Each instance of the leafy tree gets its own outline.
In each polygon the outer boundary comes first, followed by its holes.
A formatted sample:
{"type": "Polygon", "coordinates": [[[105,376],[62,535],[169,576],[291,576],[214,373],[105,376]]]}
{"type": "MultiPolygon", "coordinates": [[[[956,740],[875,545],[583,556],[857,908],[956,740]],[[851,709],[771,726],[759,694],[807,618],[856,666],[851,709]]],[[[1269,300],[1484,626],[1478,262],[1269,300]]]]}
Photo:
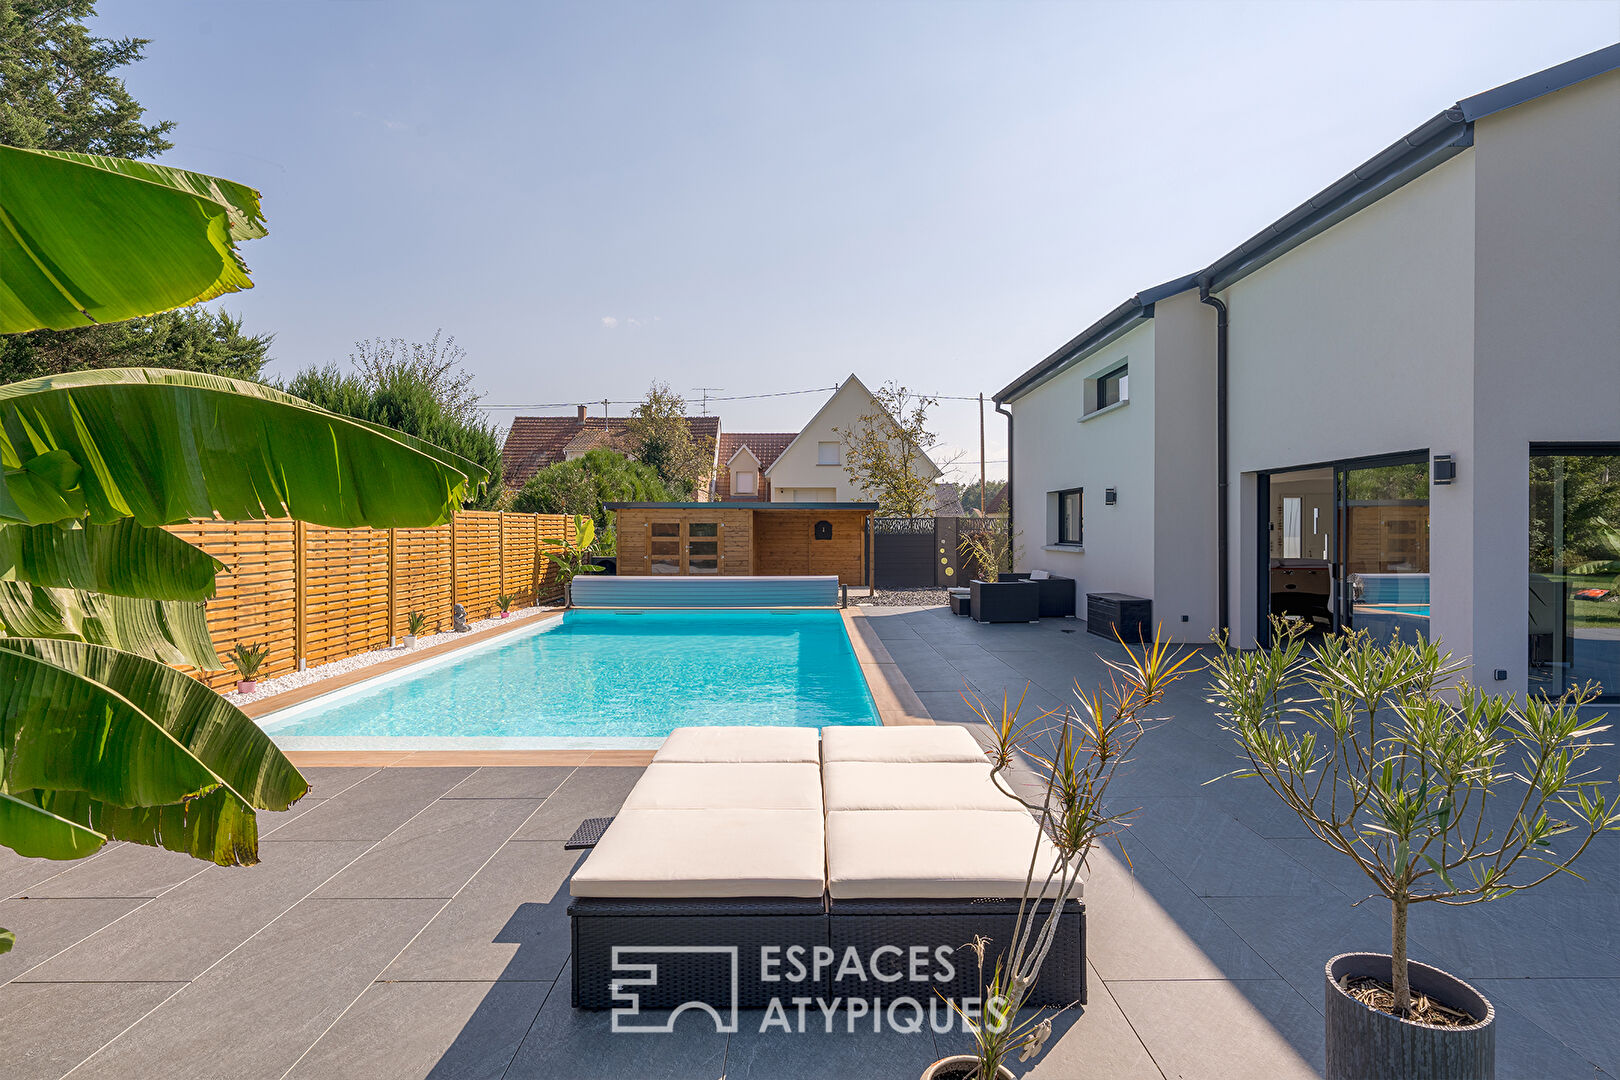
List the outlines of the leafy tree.
{"type": "MultiPolygon", "coordinates": [[[[984,508],[980,504],[980,484],[975,480],[957,484],[960,503],[965,511],[982,513],[984,508]]],[[[1004,480],[988,480],[983,490],[986,503],[993,503],[1006,485],[1004,480]]]]}
{"type": "Polygon", "coordinates": [[[286,383],[286,391],[326,410],[396,430],[448,450],[479,465],[491,475],[492,482],[481,490],[468,490],[467,509],[494,509],[500,494],[501,444],[495,428],[483,419],[460,397],[453,396],[448,403],[439,396],[448,387],[464,396],[467,383],[465,371],[435,378],[429,369],[416,362],[415,346],[408,346],[390,362],[373,363],[358,372],[346,373],[335,364],[303,370],[286,383]]]}
{"type": "Polygon", "coordinates": [[[689,497],[709,476],[712,470],[715,449],[712,438],[694,436],[685,414],[686,402],[666,384],[654,381],[645,399],[636,407],[627,423],[627,431],[636,459],[654,469],[667,487],[681,497],[689,497]]]}
{"type": "Polygon", "coordinates": [[[936,399],[910,391],[905,387],[891,381],[874,392],[877,408],[859,416],[851,429],[837,429],[843,441],[845,470],[857,486],[878,502],[880,516],[930,517],[936,504],[934,471],[928,467],[927,451],[939,441],[929,427],[929,410],[938,404],[936,399]]]}
{"type": "Polygon", "coordinates": [[[475,423],[483,421],[476,405],[483,397],[473,387],[473,375],[462,366],[467,352],[457,345],[453,336],[440,341],[443,333],[440,328],[429,342],[411,343],[398,338],[359,342],[349,359],[360,377],[373,385],[384,386],[393,383],[420,383],[426,387],[448,417],[463,423],[475,423]]]}
{"type": "Polygon", "coordinates": [[[268,359],[273,334],[250,335],[243,333],[241,320],[224,312],[198,307],[128,321],[64,331],[42,330],[0,338],[0,383],[73,371],[117,367],[150,367],[203,372],[257,382],[268,359]]]}
{"type": "Polygon", "coordinates": [[[174,122],[142,123],[145,110],[131,97],[116,70],[142,60],[147,38],[111,39],[92,37],[84,22],[95,14],[95,0],[11,0],[0,3],[0,143],[25,148],[74,151],[128,158],[155,157],[173,146],[164,136],[174,128],[174,122]]]}
{"type": "Polygon", "coordinates": [[[604,503],[622,501],[662,502],[675,500],[654,469],[642,462],[632,461],[610,449],[594,449],[578,458],[553,465],[535,472],[512,500],[510,509],[517,512],[574,514],[588,517],[600,528],[607,527],[607,512],[603,508],[604,503]]]}

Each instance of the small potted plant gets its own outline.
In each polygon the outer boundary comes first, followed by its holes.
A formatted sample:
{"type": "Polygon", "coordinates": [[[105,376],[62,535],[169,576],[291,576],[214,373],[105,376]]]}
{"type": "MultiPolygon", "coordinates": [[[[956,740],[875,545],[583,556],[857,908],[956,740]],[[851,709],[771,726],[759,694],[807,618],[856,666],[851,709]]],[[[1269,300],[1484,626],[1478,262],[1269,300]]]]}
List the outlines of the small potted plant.
{"type": "Polygon", "coordinates": [[[228,654],[238,673],[237,692],[243,694],[251,694],[257,690],[256,674],[270,653],[269,644],[249,643],[238,643],[228,654]]]}
{"type": "Polygon", "coordinates": [[[1464,668],[1432,641],[1377,643],[1364,631],[1331,636],[1309,646],[1300,625],[1273,619],[1273,645],[1246,653],[1219,638],[1208,668],[1221,725],[1236,738],[1245,766],[1232,775],[1259,778],[1297,815],[1315,837],[1347,858],[1366,877],[1370,892],[1391,902],[1391,953],[1343,953],[1325,961],[1326,1076],[1331,1080],[1400,1080],[1420,1077],[1488,1077],[1494,1075],[1495,1009],[1478,990],[1446,971],[1408,959],[1408,911],[1414,903],[1466,906],[1513,896],[1569,869],[1601,831],[1620,829],[1620,818],[1602,780],[1581,761],[1607,726],[1580,713],[1599,691],[1594,683],[1559,696],[1503,697],[1454,679],[1464,668]]]}
{"type": "Polygon", "coordinates": [[[970,581],[970,614],[975,621],[989,623],[1038,621],[1040,614],[1040,585],[1027,579],[1006,577],[1006,572],[1017,558],[1017,550],[1004,522],[991,522],[962,536],[959,542],[959,554],[978,568],[978,576],[970,581]]]}
{"type": "Polygon", "coordinates": [[[413,649],[417,643],[417,639],[427,625],[427,619],[425,615],[416,611],[412,611],[407,614],[407,633],[402,640],[403,647],[407,649],[413,649]]]}
{"type": "Polygon", "coordinates": [[[499,609],[499,618],[505,619],[509,617],[509,610],[514,598],[507,594],[503,593],[497,596],[497,601],[499,609]]]}
{"type": "Polygon", "coordinates": [[[1020,1011],[1056,938],[1055,930],[1067,901],[1080,890],[1080,872],[1098,840],[1118,836],[1132,810],[1118,811],[1105,801],[1109,785],[1145,730],[1167,718],[1147,715],[1162,702],[1168,686],[1184,676],[1195,653],[1178,653],[1158,637],[1136,653],[1126,644],[1124,661],[1103,660],[1115,674],[1108,687],[1088,695],[1075,686],[1079,707],[1043,713],[1031,720],[1019,720],[1023,700],[1011,705],[1006,695],[995,715],[976,695],[963,695],[988,730],[992,779],[1004,795],[1038,818],[1040,829],[1057,853],[1049,864],[1038,863],[1039,848],[1033,853],[1011,939],[995,952],[986,982],[986,952],[998,944],[980,935],[968,944],[979,964],[984,1010],[969,1012],[950,1002],[974,1040],[974,1053],[944,1057],[924,1071],[922,1080],[1012,1080],[1004,1061],[1015,1052],[1025,1061],[1040,1053],[1051,1033],[1050,1017],[1039,1010],[1021,1018],[1020,1011]],[[1014,786],[1007,772],[1019,761],[1030,763],[1033,780],[1014,786]]]}

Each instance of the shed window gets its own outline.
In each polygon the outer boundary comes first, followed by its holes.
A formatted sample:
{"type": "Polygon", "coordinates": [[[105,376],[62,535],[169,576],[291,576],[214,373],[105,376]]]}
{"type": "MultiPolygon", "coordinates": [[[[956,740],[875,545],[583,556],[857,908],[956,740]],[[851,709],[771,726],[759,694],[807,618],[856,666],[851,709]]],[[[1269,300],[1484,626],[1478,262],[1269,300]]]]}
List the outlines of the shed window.
{"type": "Polygon", "coordinates": [[[814,539],[819,541],[832,539],[832,525],[830,521],[824,520],[820,520],[815,523],[814,530],[814,539]]]}
{"type": "Polygon", "coordinates": [[[818,443],[818,465],[839,465],[841,461],[841,444],[836,441],[823,441],[818,443]]]}

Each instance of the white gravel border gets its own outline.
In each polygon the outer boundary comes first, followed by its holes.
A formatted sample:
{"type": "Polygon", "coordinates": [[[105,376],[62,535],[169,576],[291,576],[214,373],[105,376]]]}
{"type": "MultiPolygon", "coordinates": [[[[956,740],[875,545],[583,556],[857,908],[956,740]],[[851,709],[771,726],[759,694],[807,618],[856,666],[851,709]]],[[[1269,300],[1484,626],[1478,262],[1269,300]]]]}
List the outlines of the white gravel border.
{"type": "Polygon", "coordinates": [[[268,679],[261,680],[252,694],[242,694],[232,690],[222,696],[238,707],[405,655],[427,655],[453,642],[464,642],[484,632],[501,627],[511,627],[531,619],[560,612],[561,607],[537,606],[513,611],[507,619],[496,617],[469,623],[470,632],[466,634],[447,632],[419,638],[415,648],[408,650],[402,645],[391,646],[268,679]]]}

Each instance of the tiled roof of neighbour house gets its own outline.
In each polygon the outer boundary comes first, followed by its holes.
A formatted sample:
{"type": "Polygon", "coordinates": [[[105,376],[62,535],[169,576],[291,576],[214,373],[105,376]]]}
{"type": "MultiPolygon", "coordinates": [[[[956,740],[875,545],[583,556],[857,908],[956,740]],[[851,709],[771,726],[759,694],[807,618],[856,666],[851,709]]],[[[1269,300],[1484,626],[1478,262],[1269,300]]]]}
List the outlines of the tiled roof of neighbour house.
{"type": "MultiPolygon", "coordinates": [[[[622,449],[621,441],[627,430],[627,417],[520,416],[514,418],[503,448],[503,483],[509,487],[519,487],[539,469],[564,461],[568,452],[581,452],[603,446],[622,449]]],[[[720,434],[720,418],[716,416],[687,417],[694,437],[716,440],[720,434]]]]}
{"type": "MultiPolygon", "coordinates": [[[[731,498],[731,474],[726,465],[739,450],[745,445],[759,462],[760,474],[756,481],[759,493],[757,497],[760,501],[769,501],[769,482],[763,473],[796,437],[796,432],[774,433],[724,432],[720,435],[718,449],[719,474],[717,478],[717,498],[723,500],[731,498]]],[[[751,496],[736,496],[741,500],[751,496]]]]}
{"type": "Polygon", "coordinates": [[[986,513],[990,515],[1003,514],[1007,512],[1008,492],[1008,485],[1004,484],[989,500],[986,513]]]}
{"type": "Polygon", "coordinates": [[[942,517],[955,517],[965,515],[959,492],[955,485],[950,483],[936,483],[935,487],[936,505],[935,515],[942,517]]]}

